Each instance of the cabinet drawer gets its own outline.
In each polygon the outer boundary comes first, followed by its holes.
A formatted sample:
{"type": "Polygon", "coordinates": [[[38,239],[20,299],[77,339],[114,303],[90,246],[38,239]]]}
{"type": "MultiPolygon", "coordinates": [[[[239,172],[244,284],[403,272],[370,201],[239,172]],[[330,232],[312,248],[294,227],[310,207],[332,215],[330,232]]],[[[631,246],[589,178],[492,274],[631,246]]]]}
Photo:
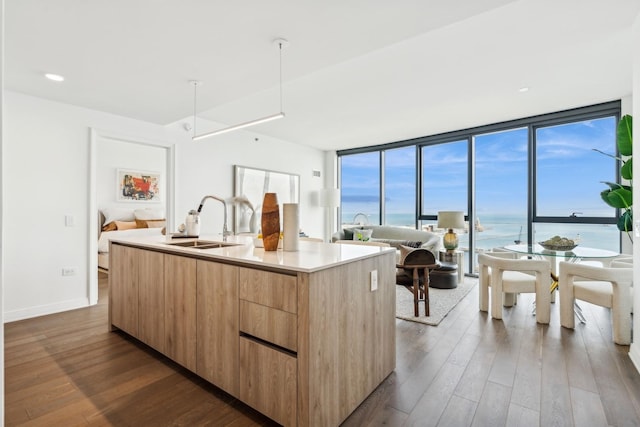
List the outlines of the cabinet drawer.
{"type": "Polygon", "coordinates": [[[297,316],[293,314],[254,303],[240,300],[240,331],[256,337],[297,353],[297,316]]]}
{"type": "Polygon", "coordinates": [[[247,338],[241,336],[240,341],[240,399],[250,406],[284,426],[291,426],[296,425],[297,409],[297,361],[295,357],[247,338]]]}
{"type": "Polygon", "coordinates": [[[241,268],[239,276],[239,297],[241,299],[292,313],[297,313],[297,277],[276,273],[250,269],[241,268]]]}

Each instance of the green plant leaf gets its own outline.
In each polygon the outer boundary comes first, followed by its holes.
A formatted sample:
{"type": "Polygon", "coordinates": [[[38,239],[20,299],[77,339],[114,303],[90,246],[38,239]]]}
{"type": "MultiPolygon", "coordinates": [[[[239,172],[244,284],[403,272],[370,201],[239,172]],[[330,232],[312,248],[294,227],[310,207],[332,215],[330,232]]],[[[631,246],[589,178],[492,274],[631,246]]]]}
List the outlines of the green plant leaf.
{"type": "Polygon", "coordinates": [[[629,232],[632,231],[633,224],[632,211],[630,210],[626,210],[618,219],[617,224],[617,228],[621,231],[625,232],[629,232]]]}
{"type": "Polygon", "coordinates": [[[621,170],[621,174],[622,178],[629,180],[632,180],[632,158],[630,158],[622,165],[621,170]]]}
{"type": "Polygon", "coordinates": [[[602,199],[610,206],[616,208],[625,209],[629,208],[632,204],[632,192],[625,188],[619,188],[615,189],[611,189],[605,190],[600,193],[602,199]]]}
{"type": "Polygon", "coordinates": [[[632,156],[632,116],[628,115],[624,115],[620,120],[618,124],[617,131],[617,142],[619,154],[625,156],[632,156]]]}
{"type": "Polygon", "coordinates": [[[632,191],[632,187],[631,186],[617,183],[604,181],[600,181],[603,183],[609,186],[611,190],[621,189],[625,189],[631,192],[632,191]]]}

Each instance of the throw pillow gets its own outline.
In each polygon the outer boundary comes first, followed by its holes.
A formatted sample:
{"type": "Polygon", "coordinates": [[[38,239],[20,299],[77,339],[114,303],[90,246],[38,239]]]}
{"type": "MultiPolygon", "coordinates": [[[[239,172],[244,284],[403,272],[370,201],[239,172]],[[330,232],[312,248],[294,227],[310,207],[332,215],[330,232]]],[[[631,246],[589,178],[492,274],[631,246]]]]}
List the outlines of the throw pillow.
{"type": "Polygon", "coordinates": [[[113,231],[117,230],[117,226],[116,221],[109,222],[111,223],[106,224],[102,227],[102,231],[113,231]]]}
{"type": "Polygon", "coordinates": [[[349,229],[347,228],[343,230],[344,234],[344,240],[353,240],[353,229],[349,229]]]}
{"type": "Polygon", "coordinates": [[[135,219],[140,220],[155,220],[164,219],[165,215],[164,210],[160,208],[156,209],[146,208],[148,209],[137,209],[133,212],[135,216],[135,219]]]}
{"type": "Polygon", "coordinates": [[[353,231],[353,239],[351,240],[364,241],[370,241],[373,230],[369,229],[356,229],[354,230],[353,231]]]}
{"type": "MultiPolygon", "coordinates": [[[[104,228],[108,228],[109,225],[115,221],[135,221],[134,211],[132,209],[122,208],[105,208],[101,210],[104,217],[104,222],[103,231],[109,231],[104,228]]],[[[111,227],[115,227],[114,223],[111,227]]]]}
{"type": "Polygon", "coordinates": [[[117,230],[126,230],[138,228],[137,227],[136,221],[114,221],[117,230]]]}
{"type": "Polygon", "coordinates": [[[146,220],[140,219],[136,219],[137,228],[161,228],[166,226],[166,220],[164,219],[159,219],[155,218],[157,219],[150,219],[146,220]]]}

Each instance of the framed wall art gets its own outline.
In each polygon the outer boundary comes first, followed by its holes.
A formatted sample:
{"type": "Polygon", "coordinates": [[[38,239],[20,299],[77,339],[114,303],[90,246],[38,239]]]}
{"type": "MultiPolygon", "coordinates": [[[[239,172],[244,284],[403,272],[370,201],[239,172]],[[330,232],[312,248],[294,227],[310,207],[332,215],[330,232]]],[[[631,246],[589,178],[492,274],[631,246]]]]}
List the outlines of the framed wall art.
{"type": "Polygon", "coordinates": [[[131,201],[138,202],[160,202],[161,193],[160,182],[160,172],[156,172],[124,169],[117,169],[117,179],[116,188],[117,190],[116,201],[121,202],[131,201]]]}

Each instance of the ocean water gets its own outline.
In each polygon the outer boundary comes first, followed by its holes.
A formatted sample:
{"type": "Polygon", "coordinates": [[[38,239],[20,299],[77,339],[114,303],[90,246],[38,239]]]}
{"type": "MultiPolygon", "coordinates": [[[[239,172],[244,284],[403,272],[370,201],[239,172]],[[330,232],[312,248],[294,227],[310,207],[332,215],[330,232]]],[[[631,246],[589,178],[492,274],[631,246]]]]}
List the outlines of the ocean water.
{"type": "MultiPolygon", "coordinates": [[[[538,242],[546,240],[556,235],[576,240],[579,245],[614,251],[619,251],[620,245],[620,234],[615,225],[568,224],[534,223],[534,241],[538,242]]],[[[498,214],[485,214],[478,219],[482,228],[476,235],[476,247],[480,249],[487,249],[512,244],[518,239],[527,244],[527,216],[520,215],[498,214]]],[[[405,214],[386,214],[386,224],[391,225],[415,228],[415,222],[413,213],[405,214]]],[[[460,249],[468,248],[468,233],[461,231],[457,231],[460,249]]],[[[355,214],[343,213],[343,222],[352,223],[355,214]]],[[[372,224],[378,224],[379,215],[368,215],[368,222],[372,224]]],[[[423,221],[422,226],[435,225],[437,221],[423,221]]],[[[364,219],[361,215],[358,219],[364,219]]]]}

